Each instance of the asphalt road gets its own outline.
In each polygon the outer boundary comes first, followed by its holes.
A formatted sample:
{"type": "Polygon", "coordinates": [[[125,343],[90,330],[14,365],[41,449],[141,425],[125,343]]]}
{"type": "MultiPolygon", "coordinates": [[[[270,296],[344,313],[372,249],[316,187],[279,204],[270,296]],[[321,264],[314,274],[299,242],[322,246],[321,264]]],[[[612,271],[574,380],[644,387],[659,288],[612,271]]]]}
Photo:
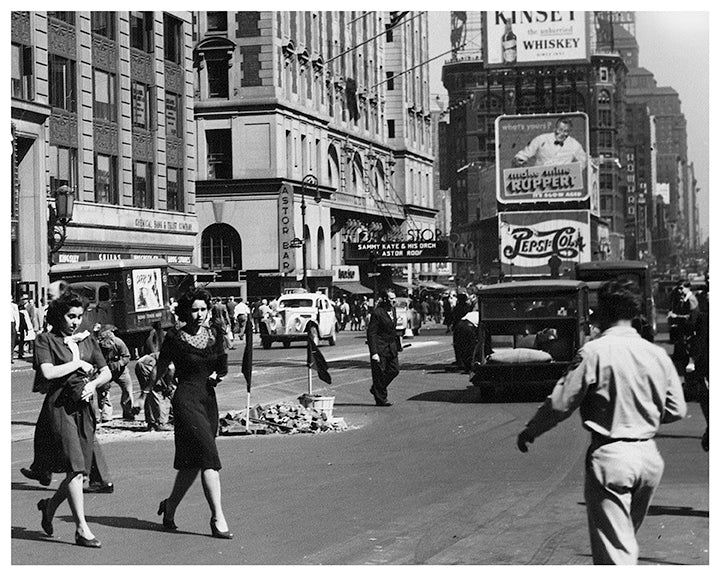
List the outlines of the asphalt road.
{"type": "MultiPolygon", "coordinates": [[[[591,564],[582,491],[583,463],[588,437],[576,415],[536,441],[525,455],[515,449],[515,436],[536,409],[537,397],[515,402],[482,403],[464,375],[444,370],[453,358],[449,336],[438,326],[421,334],[401,356],[402,373],[390,387],[391,408],[376,408],[369,393],[370,370],[362,334],[343,332],[337,347],[322,346],[334,381],[329,387],[314,378],[314,392],[335,395],[334,415],[345,418],[348,430],[314,435],[278,435],[222,437],[217,440],[222,462],[223,504],[236,539],[225,542],[209,537],[209,511],[199,483],[192,488],[175,516],[180,533],[163,533],[155,512],[159,501],[168,495],[174,475],[172,433],[133,432],[100,435],[117,489],[113,495],[87,495],[86,516],[104,547],[96,551],[73,546],[73,522],[66,504],[57,512],[54,538],[43,536],[35,503],[49,496],[59,477],[46,489],[20,476],[19,468],[32,460],[32,426],[42,399],[30,393],[31,371],[15,362],[12,375],[11,550],[13,564],[115,564],[386,565],[428,564],[551,565],[591,564]]],[[[699,445],[705,422],[697,404],[693,402],[687,419],[662,428],[657,442],[666,460],[665,476],[639,537],[642,564],[709,564],[708,456],[699,445]]],[[[287,351],[276,344],[270,351],[256,349],[252,404],[292,400],[307,390],[303,348],[296,344],[287,351]]],[[[221,411],[245,408],[246,392],[239,368],[243,345],[231,353],[231,376],[218,388],[221,411]]]]}

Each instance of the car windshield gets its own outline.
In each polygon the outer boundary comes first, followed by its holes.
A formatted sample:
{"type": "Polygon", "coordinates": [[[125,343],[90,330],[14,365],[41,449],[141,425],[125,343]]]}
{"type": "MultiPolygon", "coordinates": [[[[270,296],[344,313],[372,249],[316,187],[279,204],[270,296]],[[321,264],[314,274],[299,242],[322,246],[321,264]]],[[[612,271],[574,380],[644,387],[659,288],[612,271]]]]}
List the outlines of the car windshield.
{"type": "Polygon", "coordinates": [[[82,298],[87,300],[90,302],[95,302],[96,296],[95,289],[91,287],[79,284],[71,284],[70,287],[72,290],[74,292],[82,298]]]}
{"type": "Polygon", "coordinates": [[[532,318],[549,317],[564,317],[576,315],[576,306],[575,299],[567,297],[553,297],[544,299],[528,298],[517,298],[513,299],[503,298],[489,298],[481,300],[481,315],[483,320],[492,319],[532,318]]]}
{"type": "Polygon", "coordinates": [[[278,309],[289,308],[296,308],[313,307],[313,300],[308,298],[302,298],[292,299],[280,300],[278,304],[278,309]]]}

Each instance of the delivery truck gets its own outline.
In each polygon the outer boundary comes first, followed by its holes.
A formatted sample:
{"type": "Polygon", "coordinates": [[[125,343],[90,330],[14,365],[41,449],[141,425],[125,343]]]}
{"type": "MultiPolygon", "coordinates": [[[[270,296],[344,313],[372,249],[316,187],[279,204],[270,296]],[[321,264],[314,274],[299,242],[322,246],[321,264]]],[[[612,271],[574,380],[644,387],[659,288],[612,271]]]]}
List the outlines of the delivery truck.
{"type": "Polygon", "coordinates": [[[143,259],[122,259],[55,264],[50,269],[50,281],[63,280],[68,282],[70,288],[80,296],[86,308],[80,329],[92,330],[96,324],[110,324],[116,326],[116,334],[131,348],[141,348],[153,327],[158,321],[165,330],[173,325],[174,320],[169,306],[168,289],[168,266],[164,259],[147,258],[143,259]]]}

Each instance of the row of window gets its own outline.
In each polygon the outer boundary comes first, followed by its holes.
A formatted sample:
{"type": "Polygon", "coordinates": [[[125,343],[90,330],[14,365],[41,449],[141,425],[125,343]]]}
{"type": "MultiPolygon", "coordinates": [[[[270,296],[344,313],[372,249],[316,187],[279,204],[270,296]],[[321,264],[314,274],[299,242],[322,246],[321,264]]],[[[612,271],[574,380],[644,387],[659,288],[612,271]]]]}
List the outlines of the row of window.
{"type": "MultiPolygon", "coordinates": [[[[95,202],[99,203],[120,205],[120,182],[118,174],[118,160],[116,156],[96,153],[94,159],[95,202]]],[[[78,172],[77,149],[61,146],[49,145],[48,167],[50,175],[50,188],[53,193],[64,184],[76,190],[79,181],[78,172]]],[[[154,178],[154,164],[149,162],[133,161],[132,196],[133,207],[151,209],[155,207],[154,178]]],[[[167,166],[166,171],[166,207],[168,211],[184,211],[183,192],[183,169],[167,166]]]]}

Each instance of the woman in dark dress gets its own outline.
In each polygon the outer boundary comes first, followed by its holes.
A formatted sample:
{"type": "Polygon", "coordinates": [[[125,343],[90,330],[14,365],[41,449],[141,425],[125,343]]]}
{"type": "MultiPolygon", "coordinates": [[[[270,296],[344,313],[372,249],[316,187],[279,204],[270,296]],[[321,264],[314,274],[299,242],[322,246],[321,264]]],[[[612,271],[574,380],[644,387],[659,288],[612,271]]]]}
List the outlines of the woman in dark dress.
{"type": "Polygon", "coordinates": [[[221,504],[221,488],[219,474],[221,465],[215,441],[218,428],[218,410],[214,387],[227,372],[227,356],[223,348],[223,333],[221,327],[210,322],[211,296],[205,289],[192,289],[179,300],[176,311],[179,321],[184,323],[180,329],[171,329],[166,336],[162,345],[154,377],[155,381],[164,375],[170,363],[174,363],[177,386],[172,400],[175,434],[175,451],[174,466],[177,471],[175,482],[170,496],[159,504],[158,515],[163,515],[163,527],[169,530],[177,530],[174,520],[175,511],[189,488],[200,473],[204,493],[211,510],[210,528],[213,537],[229,539],[233,536],[229,531],[221,504]]]}
{"type": "Polygon", "coordinates": [[[47,314],[48,323],[53,327],[51,332],[43,332],[36,338],[35,365],[39,377],[46,381],[48,389],[38,420],[47,423],[50,434],[42,456],[51,472],[64,472],[66,476],[52,498],[38,501],[37,508],[42,513],[41,526],[49,537],[53,534],[52,520],[58,507],[67,499],[76,525],[75,541],[80,546],[99,548],[102,544],[94,536],[85,519],[83,495],[83,475],[88,475],[91,469],[96,422],[93,398],[97,387],[110,381],[112,376],[97,342],[87,331],[77,334],[84,312],[81,300],[74,293],[66,293],[50,303],[47,314]]]}

